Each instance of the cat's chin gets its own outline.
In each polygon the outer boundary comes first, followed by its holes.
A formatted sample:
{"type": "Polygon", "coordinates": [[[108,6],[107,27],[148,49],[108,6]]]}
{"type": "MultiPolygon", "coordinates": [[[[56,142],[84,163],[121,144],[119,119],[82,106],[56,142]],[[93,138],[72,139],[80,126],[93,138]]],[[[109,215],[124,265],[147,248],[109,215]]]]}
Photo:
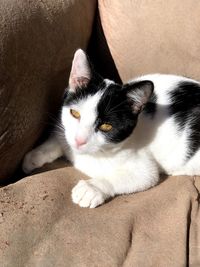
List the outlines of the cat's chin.
{"type": "Polygon", "coordinates": [[[98,150],[92,149],[87,149],[89,148],[82,146],[84,147],[79,147],[78,149],[75,145],[72,149],[73,149],[74,153],[79,154],[94,154],[98,152],[98,150]]]}
{"type": "Polygon", "coordinates": [[[77,147],[76,145],[72,146],[71,145],[72,150],[76,153],[81,154],[83,154],[87,152],[87,150],[84,146],[80,147],[77,147]]]}
{"type": "Polygon", "coordinates": [[[74,148],[73,151],[77,154],[85,154],[88,152],[84,149],[74,148]]]}

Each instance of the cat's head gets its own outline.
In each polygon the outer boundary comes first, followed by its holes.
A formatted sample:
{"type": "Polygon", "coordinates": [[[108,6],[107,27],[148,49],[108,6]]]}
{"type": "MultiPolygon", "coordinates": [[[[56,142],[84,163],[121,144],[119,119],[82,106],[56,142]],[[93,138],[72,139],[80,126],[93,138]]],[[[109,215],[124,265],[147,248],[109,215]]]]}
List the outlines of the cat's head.
{"type": "Polygon", "coordinates": [[[135,82],[122,85],[117,84],[107,79],[104,79],[94,71],[90,64],[86,55],[83,51],[80,49],[75,52],[69,79],[69,86],[66,92],[64,103],[62,108],[61,121],[65,131],[65,138],[72,149],[82,153],[92,153],[112,148],[129,137],[133,131],[137,123],[138,116],[150,97],[153,91],[153,83],[149,81],[135,82]]]}

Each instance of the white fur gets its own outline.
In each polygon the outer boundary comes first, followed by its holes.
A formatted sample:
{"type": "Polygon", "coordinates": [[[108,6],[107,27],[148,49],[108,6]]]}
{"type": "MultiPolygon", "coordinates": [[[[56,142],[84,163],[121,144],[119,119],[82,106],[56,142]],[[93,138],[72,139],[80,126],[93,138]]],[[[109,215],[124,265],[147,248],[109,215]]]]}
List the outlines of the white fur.
{"type": "Polygon", "coordinates": [[[95,133],[94,128],[94,124],[97,116],[96,109],[97,104],[99,101],[103,92],[96,94],[85,100],[85,99],[81,101],[77,104],[73,104],[69,106],[64,106],[62,112],[61,118],[62,124],[65,129],[65,136],[68,143],[73,151],[77,151],[79,155],[79,153],[83,153],[89,149],[90,153],[100,150],[98,149],[105,143],[103,136],[99,134],[99,132],[95,133]],[[77,148],[75,139],[78,137],[80,137],[89,141],[84,145],[79,148],[77,148]],[[75,119],[70,113],[70,109],[74,109],[79,112],[81,116],[80,120],[75,119]]]}
{"type": "MultiPolygon", "coordinates": [[[[93,208],[101,204],[108,198],[118,194],[124,194],[137,192],[145,190],[157,184],[159,180],[159,173],[164,172],[167,174],[185,174],[189,175],[200,174],[200,150],[195,155],[187,164],[184,164],[185,160],[188,130],[187,126],[183,132],[179,132],[173,118],[168,116],[167,104],[169,104],[168,93],[180,81],[193,81],[190,79],[172,75],[167,75],[153,74],[140,77],[134,80],[151,80],[154,84],[154,89],[157,96],[158,107],[154,118],[140,114],[138,123],[132,135],[124,141],[116,145],[107,144],[102,134],[94,131],[94,124],[96,117],[96,106],[101,96],[100,92],[72,107],[63,107],[62,114],[62,121],[65,131],[65,137],[67,142],[71,148],[70,158],[73,162],[75,167],[92,178],[85,181],[81,181],[72,189],[72,196],[73,202],[78,204],[82,207],[88,207],[93,208]],[[76,148],[75,138],[78,134],[88,139],[88,142],[80,148],[76,148]],[[81,115],[80,121],[72,117],[70,113],[70,108],[78,110],[81,115]]],[[[25,169],[27,164],[27,158],[24,163],[25,169]]]]}
{"type": "Polygon", "coordinates": [[[41,145],[27,153],[23,161],[22,168],[25,173],[29,173],[33,171],[34,169],[42,167],[45,163],[50,163],[52,162],[63,155],[63,149],[61,145],[59,143],[57,139],[53,134],[48,140],[41,145]]]}

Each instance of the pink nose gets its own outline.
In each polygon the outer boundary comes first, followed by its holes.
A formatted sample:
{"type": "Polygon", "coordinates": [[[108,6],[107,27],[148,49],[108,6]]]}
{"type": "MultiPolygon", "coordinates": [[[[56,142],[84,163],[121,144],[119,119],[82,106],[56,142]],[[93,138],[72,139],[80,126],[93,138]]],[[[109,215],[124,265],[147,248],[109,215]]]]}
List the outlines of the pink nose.
{"type": "Polygon", "coordinates": [[[75,139],[77,146],[78,147],[79,147],[87,143],[87,140],[83,138],[77,137],[75,139]]]}

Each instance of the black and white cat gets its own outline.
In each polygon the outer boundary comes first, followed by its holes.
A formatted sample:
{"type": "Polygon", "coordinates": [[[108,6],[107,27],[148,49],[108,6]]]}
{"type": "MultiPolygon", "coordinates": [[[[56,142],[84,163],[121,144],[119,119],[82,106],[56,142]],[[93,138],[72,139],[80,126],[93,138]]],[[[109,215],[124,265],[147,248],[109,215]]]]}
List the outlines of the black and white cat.
{"type": "Polygon", "coordinates": [[[69,87],[66,93],[61,112],[61,121],[59,127],[59,133],[50,137],[47,141],[27,154],[24,159],[23,168],[26,173],[30,172],[35,169],[64,155],[73,163],[76,168],[92,178],[88,180],[82,180],[72,189],[72,200],[81,206],[93,208],[101,204],[108,198],[120,194],[127,194],[145,190],[157,184],[159,180],[159,174],[164,173],[172,175],[195,175],[200,174],[200,83],[194,80],[180,76],[156,74],[142,76],[123,85],[117,84],[110,80],[104,79],[93,71],[85,53],[79,48],[74,56],[69,82],[69,87]]]}

